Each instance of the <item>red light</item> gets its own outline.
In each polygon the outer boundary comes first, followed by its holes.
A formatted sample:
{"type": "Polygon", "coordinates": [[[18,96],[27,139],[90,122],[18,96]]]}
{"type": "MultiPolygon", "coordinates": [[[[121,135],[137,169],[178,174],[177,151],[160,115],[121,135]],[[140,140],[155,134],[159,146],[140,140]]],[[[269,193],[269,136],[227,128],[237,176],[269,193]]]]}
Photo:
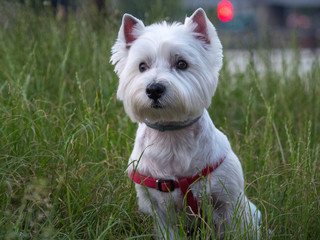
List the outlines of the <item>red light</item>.
{"type": "Polygon", "coordinates": [[[231,2],[227,0],[222,0],[222,1],[218,3],[217,12],[218,10],[218,17],[221,21],[225,22],[230,21],[233,17],[233,6],[231,2]]]}

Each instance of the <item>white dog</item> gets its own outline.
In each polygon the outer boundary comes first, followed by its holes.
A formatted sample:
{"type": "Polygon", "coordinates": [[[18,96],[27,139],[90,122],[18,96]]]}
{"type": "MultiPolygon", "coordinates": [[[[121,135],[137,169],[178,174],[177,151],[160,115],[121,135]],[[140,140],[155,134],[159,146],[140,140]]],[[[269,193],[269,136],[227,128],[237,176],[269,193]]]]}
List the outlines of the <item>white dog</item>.
{"type": "Polygon", "coordinates": [[[227,137],[214,126],[207,111],[217,86],[219,71],[222,66],[222,46],[215,29],[202,9],[198,9],[190,18],[186,18],[184,23],[162,23],[145,26],[142,21],[128,14],[124,15],[116,43],[113,47],[111,61],[120,80],[117,95],[118,99],[122,100],[126,112],[133,122],[139,122],[134,148],[129,161],[128,173],[135,183],[140,211],[154,215],[159,238],[172,239],[182,237],[178,225],[181,214],[185,211],[198,221],[206,221],[207,216],[211,216],[215,235],[219,238],[239,236],[249,229],[250,234],[245,235],[250,239],[258,238],[261,214],[252,203],[248,201],[244,194],[244,182],[241,164],[232,150],[227,137]],[[210,214],[198,204],[208,199],[214,208],[210,214]]]}

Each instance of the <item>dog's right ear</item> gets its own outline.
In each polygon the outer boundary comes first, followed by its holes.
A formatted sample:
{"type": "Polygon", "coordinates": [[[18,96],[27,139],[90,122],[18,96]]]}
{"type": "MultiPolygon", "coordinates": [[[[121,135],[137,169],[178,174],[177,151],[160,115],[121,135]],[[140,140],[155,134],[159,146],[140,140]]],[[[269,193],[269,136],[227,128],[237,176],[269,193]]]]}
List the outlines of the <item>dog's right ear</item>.
{"type": "Polygon", "coordinates": [[[128,55],[128,51],[130,48],[133,42],[142,34],[145,27],[142,21],[136,18],[129,14],[124,14],[121,25],[116,42],[114,45],[111,50],[112,54],[110,59],[112,64],[115,65],[115,70],[118,75],[121,74],[121,73],[124,68],[126,60],[128,55]]]}
{"type": "Polygon", "coordinates": [[[126,48],[129,49],[131,45],[138,37],[141,33],[144,28],[144,25],[142,21],[136,18],[129,14],[124,14],[122,21],[122,24],[119,33],[118,38],[124,41],[126,45],[126,48]]]}

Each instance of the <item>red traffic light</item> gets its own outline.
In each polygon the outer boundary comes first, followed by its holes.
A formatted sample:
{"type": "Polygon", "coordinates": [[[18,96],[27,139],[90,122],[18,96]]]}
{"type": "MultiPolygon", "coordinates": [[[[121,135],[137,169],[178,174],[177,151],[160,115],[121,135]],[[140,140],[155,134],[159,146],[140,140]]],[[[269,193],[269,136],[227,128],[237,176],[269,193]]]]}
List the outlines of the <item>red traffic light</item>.
{"type": "Polygon", "coordinates": [[[225,22],[230,21],[233,17],[233,6],[231,2],[227,0],[221,0],[223,1],[219,2],[217,7],[218,17],[221,21],[225,22]]]}

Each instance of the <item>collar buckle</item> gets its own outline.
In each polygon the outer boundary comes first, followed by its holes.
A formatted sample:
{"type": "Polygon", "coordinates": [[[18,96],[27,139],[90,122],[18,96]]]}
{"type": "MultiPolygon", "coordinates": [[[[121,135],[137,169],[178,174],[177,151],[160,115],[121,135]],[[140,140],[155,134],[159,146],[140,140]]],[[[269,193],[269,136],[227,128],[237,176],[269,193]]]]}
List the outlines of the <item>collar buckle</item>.
{"type": "Polygon", "coordinates": [[[175,187],[174,181],[169,179],[157,179],[156,182],[156,189],[162,192],[170,192],[174,191],[175,187]]]}

